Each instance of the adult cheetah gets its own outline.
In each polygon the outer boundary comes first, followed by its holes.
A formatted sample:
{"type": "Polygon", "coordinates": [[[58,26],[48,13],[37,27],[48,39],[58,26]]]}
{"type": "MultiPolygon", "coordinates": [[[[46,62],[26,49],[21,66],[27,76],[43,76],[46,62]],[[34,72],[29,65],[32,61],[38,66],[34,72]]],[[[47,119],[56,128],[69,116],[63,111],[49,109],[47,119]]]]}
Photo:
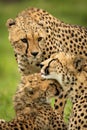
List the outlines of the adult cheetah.
{"type": "Polygon", "coordinates": [[[27,75],[31,73],[40,72],[40,69],[39,64],[46,59],[50,57],[53,53],[61,51],[61,50],[68,53],[76,55],[82,55],[86,57],[87,57],[87,28],[73,25],[67,24],[59,20],[47,12],[41,9],[35,8],[31,8],[27,9],[18,14],[18,16],[13,20],[14,19],[10,19],[7,21],[7,25],[9,32],[9,39],[14,49],[15,55],[18,62],[19,69],[22,74],[27,75]]]}
{"type": "MultiPolygon", "coordinates": [[[[58,81],[62,87],[64,91],[59,95],[58,100],[64,98],[65,103],[66,103],[65,99],[70,98],[72,101],[73,105],[72,112],[69,123],[68,130],[87,130],[87,59],[83,56],[76,56],[64,53],[65,52],[61,52],[57,54],[55,54],[50,58],[47,60],[43,62],[42,61],[41,67],[42,67],[41,71],[42,77],[46,78],[47,79],[54,79],[58,81]]],[[[59,106],[64,107],[64,102],[60,101],[62,102],[59,104],[56,96],[55,101],[55,105],[54,103],[55,109],[58,109],[59,106]]]]}

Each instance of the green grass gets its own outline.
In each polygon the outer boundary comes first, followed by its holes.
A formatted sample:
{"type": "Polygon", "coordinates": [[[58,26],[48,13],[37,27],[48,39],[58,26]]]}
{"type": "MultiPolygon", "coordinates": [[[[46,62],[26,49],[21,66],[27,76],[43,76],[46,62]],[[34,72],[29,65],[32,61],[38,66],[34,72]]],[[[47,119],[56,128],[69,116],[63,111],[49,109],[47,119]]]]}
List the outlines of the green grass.
{"type": "MultiPolygon", "coordinates": [[[[16,62],[14,57],[13,50],[9,42],[8,37],[8,33],[6,25],[5,25],[8,18],[16,18],[14,17],[18,14],[17,13],[26,8],[31,7],[36,7],[44,9],[48,11],[53,14],[53,15],[66,22],[69,23],[87,26],[87,0],[49,0],[22,0],[18,3],[10,4],[0,3],[0,118],[5,118],[3,119],[10,120],[13,116],[14,118],[14,111],[12,103],[12,98],[16,90],[18,82],[19,82],[19,76],[20,78],[18,71],[16,62]]],[[[67,114],[67,109],[66,112],[67,114]]]]}

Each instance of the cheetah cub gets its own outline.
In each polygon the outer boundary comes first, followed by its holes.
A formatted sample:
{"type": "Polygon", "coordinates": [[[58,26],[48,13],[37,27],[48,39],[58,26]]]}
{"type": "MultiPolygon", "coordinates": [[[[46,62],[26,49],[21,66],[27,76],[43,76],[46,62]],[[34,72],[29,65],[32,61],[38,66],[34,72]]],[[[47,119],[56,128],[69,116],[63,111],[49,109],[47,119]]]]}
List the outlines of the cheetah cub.
{"type": "Polygon", "coordinates": [[[21,85],[19,89],[16,94],[14,99],[16,104],[15,103],[15,107],[17,114],[17,116],[12,120],[8,122],[2,121],[0,121],[0,130],[56,130],[60,129],[63,130],[67,130],[67,127],[64,122],[62,118],[61,120],[61,115],[60,115],[56,112],[54,110],[51,106],[49,102],[51,97],[52,97],[61,91],[61,88],[59,88],[59,84],[55,81],[55,82],[51,80],[42,80],[42,83],[38,78],[40,75],[38,74],[34,74],[36,75],[31,75],[23,77],[23,81],[22,83],[21,81],[21,85]],[[32,76],[37,76],[37,79],[36,77],[34,77],[32,76]],[[30,81],[30,78],[33,80],[30,81]],[[25,77],[26,80],[24,80],[25,77]],[[35,78],[33,79],[31,78],[35,78]]]}
{"type": "MultiPolygon", "coordinates": [[[[55,54],[50,58],[47,60],[43,62],[42,61],[41,68],[42,66],[41,73],[42,77],[46,79],[54,79],[58,81],[62,87],[64,91],[64,93],[61,93],[59,97],[62,98],[66,98],[67,100],[68,96],[72,101],[73,105],[72,112],[69,123],[68,129],[71,130],[87,130],[87,59],[83,56],[76,56],[64,53],[65,52],[61,52],[57,54],[55,54]]],[[[57,97],[55,98],[55,102],[54,106],[55,105],[57,109],[59,105],[57,101],[57,97]]],[[[61,107],[63,104],[64,103],[61,103],[61,107]]]]}
{"type": "MultiPolygon", "coordinates": [[[[32,111],[32,109],[34,109],[36,102],[36,97],[39,92],[39,96],[38,101],[40,97],[43,101],[44,98],[43,98],[45,95],[45,100],[47,100],[47,102],[51,103],[51,101],[52,97],[56,97],[54,96],[59,95],[62,90],[62,88],[57,81],[53,80],[43,80],[45,79],[41,78],[41,74],[39,73],[34,73],[36,74],[32,74],[27,76],[22,76],[21,81],[18,87],[15,95],[13,100],[14,104],[14,107],[17,115],[23,112],[25,113],[29,112],[28,113],[32,111]],[[40,90],[40,94],[38,89],[39,87],[42,91],[42,94],[40,90]],[[36,96],[34,98],[34,92],[36,96]]],[[[60,114],[60,111],[59,112],[60,114]]]]}

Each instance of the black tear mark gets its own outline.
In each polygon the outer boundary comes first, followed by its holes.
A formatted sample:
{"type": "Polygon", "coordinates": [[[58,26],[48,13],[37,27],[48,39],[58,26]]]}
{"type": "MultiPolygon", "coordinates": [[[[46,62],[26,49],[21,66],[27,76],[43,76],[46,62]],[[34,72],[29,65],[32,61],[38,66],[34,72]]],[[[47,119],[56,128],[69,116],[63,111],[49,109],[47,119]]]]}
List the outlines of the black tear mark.
{"type": "Polygon", "coordinates": [[[48,65],[45,69],[45,75],[49,75],[49,67],[48,65]]]}
{"type": "Polygon", "coordinates": [[[28,53],[28,47],[29,49],[28,41],[27,43],[26,54],[28,53]]]}

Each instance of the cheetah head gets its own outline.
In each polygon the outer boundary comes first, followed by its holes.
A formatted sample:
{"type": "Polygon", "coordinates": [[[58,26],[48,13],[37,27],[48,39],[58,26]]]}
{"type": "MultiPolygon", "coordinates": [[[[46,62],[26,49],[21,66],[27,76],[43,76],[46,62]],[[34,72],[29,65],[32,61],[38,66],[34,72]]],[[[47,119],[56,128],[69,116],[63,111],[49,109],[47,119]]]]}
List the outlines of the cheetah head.
{"type": "Polygon", "coordinates": [[[48,59],[41,63],[41,68],[42,66],[41,73],[42,77],[48,79],[54,79],[58,81],[61,85],[61,86],[65,87],[63,86],[69,85],[67,86],[74,84],[78,77],[80,77],[81,72],[85,71],[86,73],[87,69],[86,66],[87,68],[86,61],[87,63],[86,59],[82,58],[84,57],[80,57],[76,56],[78,57],[72,55],[72,56],[69,54],[67,54],[63,52],[59,52],[58,54],[54,54],[51,56],[52,57],[48,59]]]}
{"type": "MultiPolygon", "coordinates": [[[[40,74],[38,74],[40,73],[32,74],[28,76],[24,76],[23,80],[25,80],[25,85],[26,86],[22,87],[23,88],[19,90],[20,94],[21,95],[16,95],[15,101],[17,102],[16,99],[18,100],[18,96],[20,100],[20,103],[23,98],[23,101],[22,102],[26,100],[26,107],[27,105],[30,109],[34,107],[38,107],[39,106],[47,103],[48,104],[50,103],[51,99],[57,95],[59,95],[59,94],[62,90],[62,89],[58,82],[54,80],[46,80],[42,79],[40,74]]],[[[25,105],[25,102],[24,103],[25,105]]]]}
{"type": "Polygon", "coordinates": [[[32,67],[32,70],[37,70],[35,71],[38,72],[39,63],[44,60],[43,53],[44,50],[43,51],[42,47],[44,48],[45,42],[45,38],[46,38],[44,29],[34,21],[33,20],[28,18],[28,21],[26,17],[18,16],[20,17],[17,17],[14,21],[13,19],[9,19],[7,22],[7,26],[9,31],[9,39],[13,47],[17,60],[18,64],[22,64],[20,62],[20,60],[24,58],[25,62],[26,62],[26,66],[31,66],[29,69],[32,67]]]}
{"type": "MultiPolygon", "coordinates": [[[[41,9],[33,8],[29,8],[31,9],[27,9],[18,14],[18,16],[13,20],[14,19],[10,19],[7,21],[7,25],[9,33],[9,39],[13,47],[15,53],[16,59],[17,60],[19,69],[23,75],[38,72],[40,72],[40,68],[39,64],[43,61],[51,56],[51,54],[55,53],[55,52],[59,51],[59,47],[57,46],[57,42],[54,40],[58,40],[53,37],[55,37],[54,28],[55,30],[55,24],[53,21],[53,20],[56,21],[56,19],[57,18],[55,18],[47,12],[41,9]],[[53,44],[54,43],[56,44],[53,44]]],[[[58,19],[57,22],[61,23],[60,22],[58,19]]],[[[57,27],[59,25],[57,24],[56,24],[57,27]]]]}

